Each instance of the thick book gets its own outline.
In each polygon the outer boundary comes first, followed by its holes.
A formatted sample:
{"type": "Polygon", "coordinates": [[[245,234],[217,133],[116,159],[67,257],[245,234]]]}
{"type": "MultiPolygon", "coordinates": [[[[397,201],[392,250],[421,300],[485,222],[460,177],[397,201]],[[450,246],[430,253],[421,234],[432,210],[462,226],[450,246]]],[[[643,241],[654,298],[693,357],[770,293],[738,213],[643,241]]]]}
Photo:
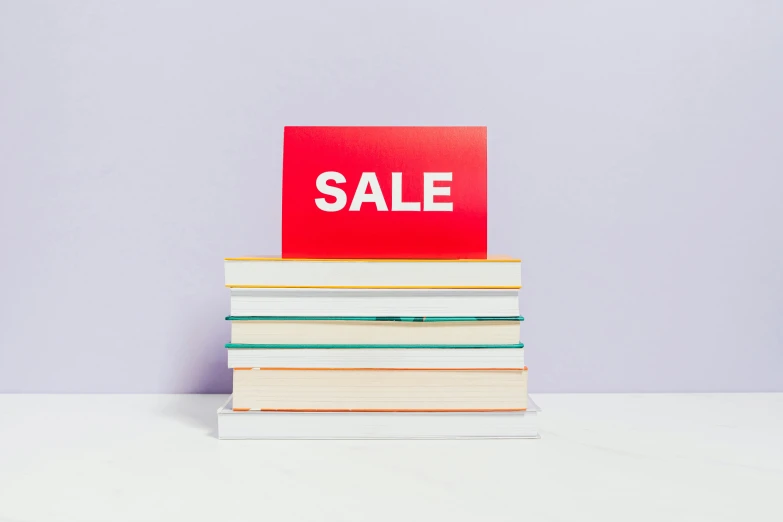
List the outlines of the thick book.
{"type": "Polygon", "coordinates": [[[413,317],[409,318],[401,317],[244,317],[230,316],[226,318],[231,322],[231,344],[296,345],[438,345],[446,346],[455,345],[515,345],[519,343],[519,332],[521,317],[413,317]]]}
{"type": "Polygon", "coordinates": [[[350,347],[314,348],[310,346],[286,346],[286,348],[228,348],[228,368],[369,368],[402,369],[406,368],[453,369],[478,368],[486,369],[495,368],[524,368],[524,349],[515,347],[491,348],[459,347],[434,348],[420,347],[413,348],[407,347],[374,348],[361,345],[350,347]]]}
{"type": "Polygon", "coordinates": [[[451,316],[519,316],[519,291],[515,289],[398,289],[292,288],[231,288],[230,307],[232,316],[451,316]]]}
{"type": "Polygon", "coordinates": [[[527,368],[451,370],[411,369],[342,369],[233,369],[233,409],[238,410],[287,411],[514,411],[525,410],[527,406],[527,368]]]}
{"type": "Polygon", "coordinates": [[[420,289],[433,288],[472,289],[519,289],[521,285],[520,260],[504,257],[493,257],[486,259],[442,260],[390,260],[284,259],[277,257],[238,257],[225,259],[225,285],[234,288],[394,288],[420,289]]]}
{"type": "Polygon", "coordinates": [[[282,412],[234,411],[231,396],[226,403],[217,410],[219,439],[230,440],[274,439],[500,439],[504,438],[539,439],[538,422],[539,407],[528,397],[526,410],[510,412],[282,412]]]}

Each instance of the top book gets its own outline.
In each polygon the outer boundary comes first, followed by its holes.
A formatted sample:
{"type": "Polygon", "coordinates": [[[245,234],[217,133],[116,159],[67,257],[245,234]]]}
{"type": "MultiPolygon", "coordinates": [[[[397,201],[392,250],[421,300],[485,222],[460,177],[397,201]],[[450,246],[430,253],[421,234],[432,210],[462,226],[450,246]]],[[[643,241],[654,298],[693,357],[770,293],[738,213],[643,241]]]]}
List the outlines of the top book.
{"type": "Polygon", "coordinates": [[[431,289],[518,289],[521,285],[520,260],[497,256],[481,260],[350,260],[285,259],[270,257],[225,258],[225,285],[234,288],[354,288],[431,289]]]}
{"type": "Polygon", "coordinates": [[[305,259],[482,259],[487,257],[487,127],[286,127],[284,133],[282,224],[282,257],[305,259]]]}

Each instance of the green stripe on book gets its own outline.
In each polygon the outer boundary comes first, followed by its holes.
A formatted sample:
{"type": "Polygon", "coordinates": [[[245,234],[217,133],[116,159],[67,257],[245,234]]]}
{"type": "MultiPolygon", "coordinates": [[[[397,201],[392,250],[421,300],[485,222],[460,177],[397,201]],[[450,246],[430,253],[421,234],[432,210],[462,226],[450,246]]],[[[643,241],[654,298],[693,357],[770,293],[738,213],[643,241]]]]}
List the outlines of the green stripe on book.
{"type": "Polygon", "coordinates": [[[224,319],[231,321],[342,321],[378,321],[401,322],[462,322],[485,321],[524,321],[524,317],[518,316],[486,317],[399,317],[393,316],[385,317],[381,316],[375,317],[341,316],[228,316],[224,319]]]}
{"type": "Polygon", "coordinates": [[[227,343],[225,347],[231,349],[520,349],[524,347],[523,343],[513,344],[452,345],[437,344],[435,345],[413,344],[415,345],[401,344],[374,344],[356,345],[334,344],[253,344],[227,343]]]}

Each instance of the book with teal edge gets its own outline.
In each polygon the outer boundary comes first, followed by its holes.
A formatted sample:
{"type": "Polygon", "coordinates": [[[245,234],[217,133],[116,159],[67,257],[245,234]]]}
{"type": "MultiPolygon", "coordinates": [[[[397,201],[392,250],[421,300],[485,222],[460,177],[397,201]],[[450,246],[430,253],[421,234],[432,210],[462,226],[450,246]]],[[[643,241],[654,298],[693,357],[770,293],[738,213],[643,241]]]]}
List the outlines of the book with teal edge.
{"type": "Polygon", "coordinates": [[[231,349],[519,349],[524,348],[524,344],[520,343],[514,344],[455,345],[451,344],[447,345],[426,345],[418,344],[412,345],[390,344],[356,344],[352,345],[342,344],[253,344],[227,343],[225,347],[231,349]]]}
{"type": "Polygon", "coordinates": [[[352,316],[348,317],[332,316],[228,316],[224,319],[231,321],[371,321],[418,322],[460,322],[483,321],[524,321],[524,317],[518,316],[490,317],[374,317],[352,316]]]}

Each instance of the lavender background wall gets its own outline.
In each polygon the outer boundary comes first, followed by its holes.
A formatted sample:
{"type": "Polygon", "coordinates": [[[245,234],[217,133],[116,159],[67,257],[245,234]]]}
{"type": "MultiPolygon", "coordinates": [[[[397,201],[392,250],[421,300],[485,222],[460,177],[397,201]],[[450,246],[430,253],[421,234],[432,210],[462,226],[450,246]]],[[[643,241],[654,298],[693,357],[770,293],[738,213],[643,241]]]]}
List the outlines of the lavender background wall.
{"type": "Polygon", "coordinates": [[[783,6],[780,2],[704,1],[670,2],[396,2],[83,2],[0,1],[0,392],[226,392],[231,386],[222,345],[227,338],[228,293],[222,285],[222,256],[274,252],[279,249],[282,129],[286,124],[486,124],[489,128],[489,250],[523,257],[523,332],[534,391],[783,391],[783,6]]]}

